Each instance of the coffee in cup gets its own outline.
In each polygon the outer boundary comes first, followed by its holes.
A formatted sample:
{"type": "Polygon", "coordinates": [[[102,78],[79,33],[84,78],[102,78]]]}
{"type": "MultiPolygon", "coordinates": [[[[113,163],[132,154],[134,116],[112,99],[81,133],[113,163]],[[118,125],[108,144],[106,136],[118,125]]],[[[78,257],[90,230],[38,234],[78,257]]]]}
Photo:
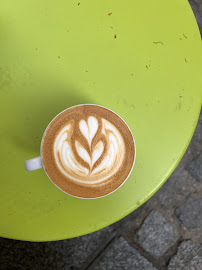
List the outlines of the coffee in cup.
{"type": "Polygon", "coordinates": [[[44,170],[52,182],[60,189],[64,192],[70,195],[81,198],[97,198],[105,196],[111,193],[120,187],[126,180],[132,171],[136,155],[135,142],[131,131],[128,126],[122,118],[114,112],[102,106],[86,104],[74,106],[65,110],[56,116],[48,126],[44,133],[41,144],[41,159],[44,170]]]}

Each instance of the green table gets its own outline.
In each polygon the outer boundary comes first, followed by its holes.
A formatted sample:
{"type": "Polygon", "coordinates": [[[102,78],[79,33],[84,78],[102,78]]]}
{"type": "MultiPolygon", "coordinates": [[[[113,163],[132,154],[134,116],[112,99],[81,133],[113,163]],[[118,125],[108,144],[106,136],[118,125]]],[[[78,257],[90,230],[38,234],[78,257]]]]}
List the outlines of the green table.
{"type": "Polygon", "coordinates": [[[153,195],[171,174],[183,155],[194,132],[200,111],[202,98],[202,56],[200,34],[193,14],[187,1],[183,0],[147,0],[143,1],[133,0],[120,1],[114,0],[62,0],[58,1],[48,0],[6,0],[0,0],[0,111],[1,115],[0,146],[0,236],[10,238],[35,241],[57,240],[74,237],[98,230],[122,218],[138,207],[153,195]],[[113,194],[104,198],[95,200],[84,200],[73,198],[63,193],[52,185],[43,170],[26,172],[24,168],[24,160],[38,156],[42,134],[50,120],[58,113],[68,107],[79,103],[96,103],[110,108],[123,117],[130,126],[136,140],[137,156],[135,167],[126,184],[113,194]]]}

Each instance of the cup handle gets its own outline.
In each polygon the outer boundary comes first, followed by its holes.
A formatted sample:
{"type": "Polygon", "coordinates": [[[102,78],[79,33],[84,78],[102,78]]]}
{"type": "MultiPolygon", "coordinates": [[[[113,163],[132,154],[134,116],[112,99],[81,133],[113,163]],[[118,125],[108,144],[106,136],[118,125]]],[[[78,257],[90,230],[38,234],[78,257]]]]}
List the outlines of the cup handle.
{"type": "Polygon", "coordinates": [[[26,160],[24,164],[25,164],[25,168],[27,171],[31,171],[41,169],[43,168],[42,160],[40,156],[35,158],[27,160],[26,160]]]}

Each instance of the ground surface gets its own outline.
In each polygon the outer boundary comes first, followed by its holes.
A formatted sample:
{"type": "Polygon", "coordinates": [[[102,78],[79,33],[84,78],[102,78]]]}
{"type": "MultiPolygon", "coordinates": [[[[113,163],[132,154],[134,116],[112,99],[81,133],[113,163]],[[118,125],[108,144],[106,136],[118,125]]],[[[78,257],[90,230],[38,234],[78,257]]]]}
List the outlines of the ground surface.
{"type": "MultiPolygon", "coordinates": [[[[162,270],[166,269],[171,270],[202,270],[202,112],[193,138],[190,145],[178,167],[162,188],[148,201],[145,204],[125,218],[114,224],[97,232],[84,236],[73,239],[54,242],[40,243],[34,243],[4,239],[0,237],[0,270],[50,270],[127,270],[162,270]]],[[[189,0],[195,15],[202,34],[202,0],[189,0]]]]}

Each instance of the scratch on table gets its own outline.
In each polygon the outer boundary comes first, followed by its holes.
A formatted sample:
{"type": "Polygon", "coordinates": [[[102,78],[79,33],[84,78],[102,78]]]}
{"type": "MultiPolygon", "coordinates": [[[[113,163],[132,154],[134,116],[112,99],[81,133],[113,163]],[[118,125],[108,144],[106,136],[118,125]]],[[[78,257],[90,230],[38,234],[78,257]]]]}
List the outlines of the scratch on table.
{"type": "Polygon", "coordinates": [[[152,42],[155,44],[159,44],[164,45],[162,41],[158,41],[156,42],[152,42]]]}
{"type": "Polygon", "coordinates": [[[183,33],[184,38],[188,39],[188,37],[183,33]]]}

